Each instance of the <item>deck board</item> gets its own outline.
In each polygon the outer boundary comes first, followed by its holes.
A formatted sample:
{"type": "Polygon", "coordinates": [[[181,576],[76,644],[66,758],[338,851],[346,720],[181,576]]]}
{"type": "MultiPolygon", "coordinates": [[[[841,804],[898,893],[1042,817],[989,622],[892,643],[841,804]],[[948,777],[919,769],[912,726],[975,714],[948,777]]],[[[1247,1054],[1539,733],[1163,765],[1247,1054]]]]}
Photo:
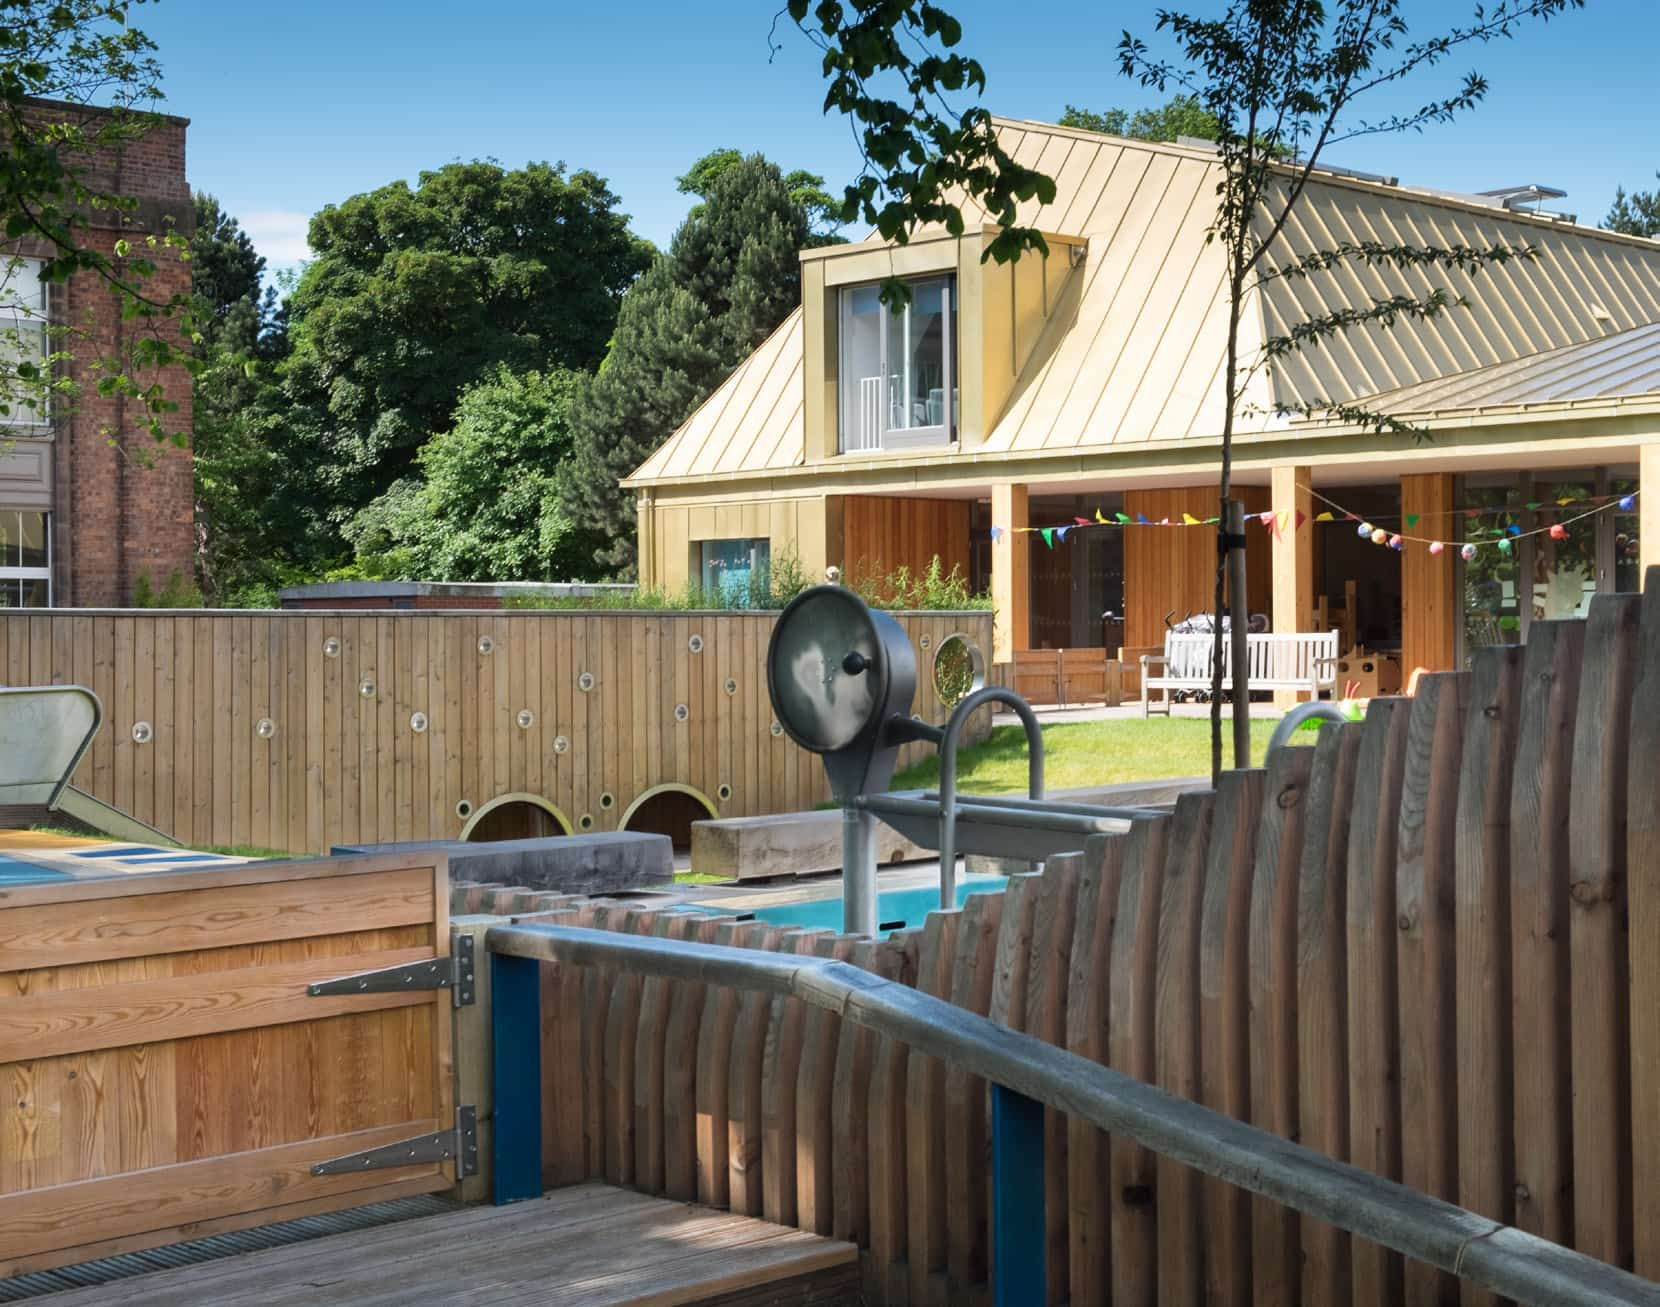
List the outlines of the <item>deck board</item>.
{"type": "Polygon", "coordinates": [[[581,1303],[601,1307],[674,1307],[679,1304],[739,1302],[761,1287],[798,1290],[778,1296],[778,1303],[834,1302],[837,1273],[845,1271],[850,1293],[857,1277],[854,1246],[728,1212],[641,1195],[596,1183],[553,1191],[542,1200],[500,1208],[475,1207],[133,1278],[52,1296],[53,1307],[83,1307],[110,1302],[113,1291],[125,1307],[179,1307],[211,1303],[218,1307],[371,1307],[408,1301],[413,1288],[424,1301],[463,1304],[581,1303]]]}

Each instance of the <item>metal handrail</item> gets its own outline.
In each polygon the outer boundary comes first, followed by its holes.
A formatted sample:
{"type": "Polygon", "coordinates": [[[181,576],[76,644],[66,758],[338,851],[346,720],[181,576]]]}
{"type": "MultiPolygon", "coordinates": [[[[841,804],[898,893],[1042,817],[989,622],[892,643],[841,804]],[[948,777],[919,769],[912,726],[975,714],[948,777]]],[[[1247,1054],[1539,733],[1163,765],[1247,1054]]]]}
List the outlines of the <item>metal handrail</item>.
{"type": "Polygon", "coordinates": [[[1042,800],[1044,792],[1043,745],[1040,726],[1033,710],[1023,697],[1007,687],[991,686],[973,692],[957,704],[947,724],[940,747],[940,781],[939,785],[940,823],[938,847],[941,909],[949,910],[955,907],[956,835],[956,765],[959,740],[971,714],[985,703],[1000,702],[1012,707],[1020,718],[1027,735],[1029,758],[1029,798],[1042,800]]]}
{"type": "Polygon", "coordinates": [[[1278,722],[1265,749],[1264,760],[1276,749],[1287,745],[1291,737],[1309,720],[1320,720],[1346,723],[1352,720],[1335,704],[1329,701],[1316,700],[1294,706],[1278,722]]]}
{"type": "MultiPolygon", "coordinates": [[[[487,933],[498,1003],[497,1070],[538,1040],[507,1022],[535,1015],[539,962],[618,967],[630,972],[791,996],[986,1079],[994,1090],[994,1173],[1018,1173],[1020,1192],[994,1194],[994,1262],[999,1303],[1017,1301],[1022,1290],[1043,1282],[1042,1168],[1032,1163],[1043,1156],[1041,1104],[1069,1114],[1192,1168],[1524,1303],[1541,1307],[1590,1302],[1660,1305],[1660,1285],[1307,1148],[901,984],[831,959],[660,939],[599,930],[529,924],[491,928],[487,933]],[[1022,1238],[1009,1237],[1009,1223],[1018,1223],[1022,1238]]],[[[525,1162],[526,1143],[503,1117],[504,1096],[537,1112],[539,1093],[498,1076],[496,1147],[530,1183],[539,1183],[539,1164],[525,1162]]]]}

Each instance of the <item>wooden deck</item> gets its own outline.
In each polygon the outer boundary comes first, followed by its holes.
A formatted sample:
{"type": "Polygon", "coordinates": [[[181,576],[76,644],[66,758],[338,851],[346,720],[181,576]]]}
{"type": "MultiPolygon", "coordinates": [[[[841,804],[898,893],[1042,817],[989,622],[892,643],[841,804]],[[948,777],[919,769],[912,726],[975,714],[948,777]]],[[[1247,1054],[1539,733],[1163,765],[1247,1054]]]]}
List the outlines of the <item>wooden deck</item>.
{"type": "Polygon", "coordinates": [[[366,1307],[370,1304],[580,1304],[584,1307],[673,1307],[682,1303],[732,1307],[821,1307],[858,1302],[856,1249],[850,1245],[754,1219],[593,1183],[552,1191],[545,1199],[500,1208],[483,1205],[49,1296],[52,1307],[90,1307],[118,1301],[125,1307],[180,1307],[210,1303],[218,1307],[366,1307]]]}

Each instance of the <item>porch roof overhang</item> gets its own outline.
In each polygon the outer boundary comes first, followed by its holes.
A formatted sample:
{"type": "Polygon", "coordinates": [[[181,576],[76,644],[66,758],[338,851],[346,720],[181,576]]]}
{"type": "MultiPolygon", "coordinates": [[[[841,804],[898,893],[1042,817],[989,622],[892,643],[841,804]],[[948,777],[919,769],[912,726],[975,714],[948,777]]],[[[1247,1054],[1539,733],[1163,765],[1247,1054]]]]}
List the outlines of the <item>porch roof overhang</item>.
{"type": "MultiPolygon", "coordinates": [[[[1638,445],[1660,439],[1660,392],[1643,395],[1533,404],[1497,405],[1397,416],[1426,426],[1427,439],[1350,424],[1299,422],[1279,429],[1236,434],[1233,444],[1234,475],[1244,484],[1264,484],[1273,465],[1311,465],[1316,482],[1341,484],[1373,476],[1393,477],[1409,465],[1412,471],[1464,471],[1621,461],[1638,445]]],[[[1194,484],[1213,479],[1219,468],[1220,436],[1102,446],[1024,451],[911,452],[840,457],[783,468],[659,479],[638,488],[642,494],[668,499],[711,501],[748,499],[765,494],[926,494],[942,497],[975,495],[993,484],[1009,482],[1039,487],[1082,482],[1096,487],[1194,484]]]]}

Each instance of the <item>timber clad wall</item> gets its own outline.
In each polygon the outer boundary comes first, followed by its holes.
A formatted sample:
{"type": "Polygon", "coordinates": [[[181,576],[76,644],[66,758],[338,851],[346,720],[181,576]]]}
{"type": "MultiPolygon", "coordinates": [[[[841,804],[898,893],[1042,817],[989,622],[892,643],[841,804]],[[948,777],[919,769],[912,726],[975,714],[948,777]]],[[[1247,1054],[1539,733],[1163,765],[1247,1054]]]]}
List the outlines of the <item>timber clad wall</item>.
{"type": "MultiPolygon", "coordinates": [[[[726,817],[808,809],[829,796],[821,764],[782,734],[774,735],[763,662],[775,614],[724,612],[686,614],[547,612],[476,614],[262,612],[198,614],[15,612],[0,615],[0,680],[9,685],[76,683],[94,690],[104,706],[104,725],[73,780],[78,787],[188,844],[247,845],[309,853],[344,844],[459,837],[462,800],[475,812],[502,795],[533,795],[554,806],[574,831],[586,815],[595,830],[615,830],[635,800],[659,785],[690,787],[726,817]],[[151,724],[148,742],[134,742],[136,722],[151,724]]],[[[896,613],[912,639],[919,671],[915,711],[931,722],[945,719],[930,678],[933,652],[947,635],[963,631],[984,649],[990,646],[990,613],[896,613]]]]}
{"type": "MultiPolygon", "coordinates": [[[[1225,773],[1218,791],[1183,794],[1171,815],[1148,818],[951,911],[930,913],[924,928],[875,941],[591,901],[566,910],[567,924],[843,958],[1343,1160],[1652,1279],[1660,1279],[1660,875],[1660,569],[1652,569],[1645,596],[1597,595],[1588,622],[1536,622],[1526,646],[1480,649],[1470,672],[1427,675],[1415,699],[1374,698],[1364,723],[1324,724],[1315,746],[1277,750],[1266,769],[1225,773]]],[[[543,966],[544,1172],[549,1185],[597,1176],[854,1240],[862,1248],[869,1303],[977,1302],[989,1269],[986,1095],[983,1084],[803,1003],[606,969],[543,966]]],[[[1046,1172],[1050,1303],[1393,1304],[1460,1300],[1448,1277],[1050,1112],[1046,1172]]]]}
{"type": "MultiPolygon", "coordinates": [[[[1176,530],[1124,530],[1125,597],[1124,643],[1125,647],[1162,646],[1165,632],[1164,616],[1173,609],[1178,622],[1189,610],[1200,613],[1213,611],[1216,558],[1216,529],[1199,527],[1176,530]]],[[[1169,490],[1131,490],[1124,492],[1124,512],[1133,517],[1140,513],[1153,522],[1181,520],[1184,512],[1202,520],[1215,516],[1218,500],[1213,488],[1201,486],[1169,490]]],[[[1265,535],[1257,533],[1247,551],[1247,594],[1250,612],[1271,612],[1270,552],[1265,535]]],[[[1248,516],[1270,507],[1267,487],[1237,486],[1234,493],[1243,503],[1248,516]]]]}
{"type": "Polygon", "coordinates": [[[937,555],[944,575],[956,568],[966,584],[970,575],[970,503],[966,500],[941,500],[850,495],[842,500],[843,540],[841,553],[845,577],[852,579],[868,574],[885,575],[905,566],[914,578],[922,575],[937,555]]]}

